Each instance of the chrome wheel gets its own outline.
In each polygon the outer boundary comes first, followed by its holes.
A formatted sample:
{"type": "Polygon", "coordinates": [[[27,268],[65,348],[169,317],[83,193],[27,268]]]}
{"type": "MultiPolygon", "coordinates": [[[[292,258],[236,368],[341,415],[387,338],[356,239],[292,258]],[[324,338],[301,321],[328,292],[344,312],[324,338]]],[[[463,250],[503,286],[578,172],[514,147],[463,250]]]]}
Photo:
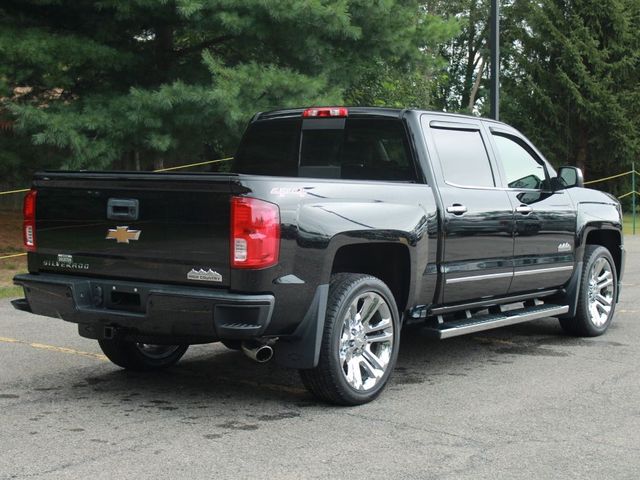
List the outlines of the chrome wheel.
{"type": "Polygon", "coordinates": [[[182,346],[178,345],[160,345],[152,344],[136,343],[136,348],[146,357],[156,360],[161,360],[169,357],[174,354],[182,346]]]}
{"type": "Polygon", "coordinates": [[[597,327],[602,327],[608,320],[612,309],[614,293],[614,282],[613,269],[607,258],[601,257],[595,261],[589,274],[588,295],[588,309],[590,321],[597,327]]]}
{"type": "Polygon", "coordinates": [[[350,305],[343,320],[339,352],[343,376],[351,387],[359,391],[367,391],[372,389],[380,382],[386,371],[392,357],[394,333],[394,324],[389,306],[381,295],[373,292],[368,292],[358,296],[350,305]]]}

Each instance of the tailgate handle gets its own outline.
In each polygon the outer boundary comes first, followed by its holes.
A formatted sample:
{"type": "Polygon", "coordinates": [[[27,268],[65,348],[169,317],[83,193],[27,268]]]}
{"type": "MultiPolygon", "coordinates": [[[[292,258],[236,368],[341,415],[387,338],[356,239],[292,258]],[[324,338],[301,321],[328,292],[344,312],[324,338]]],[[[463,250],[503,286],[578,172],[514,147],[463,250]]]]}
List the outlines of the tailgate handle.
{"type": "Polygon", "coordinates": [[[123,199],[109,198],[107,206],[107,218],[113,220],[138,220],[139,214],[139,201],[136,199],[123,199]]]}

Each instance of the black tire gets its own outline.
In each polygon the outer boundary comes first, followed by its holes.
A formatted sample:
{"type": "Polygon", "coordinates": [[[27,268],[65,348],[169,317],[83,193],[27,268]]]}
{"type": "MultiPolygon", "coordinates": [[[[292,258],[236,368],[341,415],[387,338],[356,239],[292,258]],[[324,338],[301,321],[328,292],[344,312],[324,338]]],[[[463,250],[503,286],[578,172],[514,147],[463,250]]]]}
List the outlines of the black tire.
{"type": "Polygon", "coordinates": [[[592,337],[604,334],[609,327],[613,319],[618,291],[617,273],[615,263],[608,249],[598,245],[587,245],[585,250],[582,275],[581,280],[576,313],[574,317],[560,319],[560,324],[566,333],[576,336],[592,337]],[[602,310],[600,318],[593,314],[590,305],[596,289],[590,281],[595,271],[605,261],[610,269],[612,283],[608,292],[611,296],[610,310],[605,314],[602,310]]]}
{"type": "MultiPolygon", "coordinates": [[[[400,335],[400,323],[398,311],[393,294],[381,280],[368,275],[348,273],[340,273],[332,276],[329,292],[325,322],[319,360],[317,367],[299,371],[303,384],[315,396],[322,400],[339,405],[357,405],[366,403],[376,398],[385,387],[394,368],[397,359],[400,335]],[[376,337],[375,333],[367,333],[362,321],[358,339],[352,341],[348,349],[357,349],[347,355],[356,362],[356,368],[340,358],[340,344],[345,345],[344,335],[350,335],[355,331],[347,329],[344,323],[350,306],[355,305],[356,310],[364,307],[363,295],[370,295],[378,303],[380,298],[385,302],[376,304],[376,309],[367,325],[372,326],[381,333],[380,339],[391,330],[392,338],[380,343],[367,342],[366,339],[376,337]],[[378,376],[371,375],[372,370],[364,367],[365,363],[370,367],[376,364],[369,362],[373,348],[384,350],[376,350],[376,360],[385,359],[387,365],[379,370],[385,372],[378,376]],[[357,369],[362,389],[356,389],[347,381],[348,372],[357,369]],[[385,322],[384,317],[388,312],[391,322],[385,322]],[[374,382],[370,388],[364,388],[366,382],[374,382]],[[363,359],[367,361],[357,364],[357,359],[363,359]],[[366,378],[363,382],[363,372],[366,378]]],[[[353,381],[355,373],[351,375],[353,381]]]]}
{"type": "Polygon", "coordinates": [[[107,340],[99,340],[98,342],[103,352],[111,362],[123,368],[136,371],[146,371],[163,369],[171,366],[178,362],[188,349],[188,345],[147,345],[126,341],[119,339],[111,339],[107,340]],[[153,347],[158,351],[153,353],[153,347]]]}

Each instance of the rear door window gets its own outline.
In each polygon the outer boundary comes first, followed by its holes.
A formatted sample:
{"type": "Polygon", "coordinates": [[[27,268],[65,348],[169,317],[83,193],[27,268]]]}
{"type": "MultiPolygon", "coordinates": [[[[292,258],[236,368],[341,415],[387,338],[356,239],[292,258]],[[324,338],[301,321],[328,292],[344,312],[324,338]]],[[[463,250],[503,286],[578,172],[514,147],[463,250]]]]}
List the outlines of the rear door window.
{"type": "Polygon", "coordinates": [[[447,183],[459,186],[476,187],[494,187],[495,183],[490,161],[479,130],[464,130],[441,128],[431,128],[431,132],[436,148],[442,169],[444,178],[447,183]]]}

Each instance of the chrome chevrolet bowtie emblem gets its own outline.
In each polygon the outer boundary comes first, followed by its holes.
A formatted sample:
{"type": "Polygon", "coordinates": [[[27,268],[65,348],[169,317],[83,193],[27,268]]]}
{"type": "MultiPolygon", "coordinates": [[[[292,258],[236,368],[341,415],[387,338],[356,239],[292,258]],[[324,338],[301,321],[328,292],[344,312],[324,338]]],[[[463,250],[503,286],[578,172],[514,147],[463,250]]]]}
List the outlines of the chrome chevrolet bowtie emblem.
{"type": "Polygon", "coordinates": [[[119,243],[128,243],[132,240],[138,240],[141,234],[141,230],[129,230],[129,226],[117,226],[116,229],[109,229],[107,234],[106,239],[115,239],[119,243]]]}

